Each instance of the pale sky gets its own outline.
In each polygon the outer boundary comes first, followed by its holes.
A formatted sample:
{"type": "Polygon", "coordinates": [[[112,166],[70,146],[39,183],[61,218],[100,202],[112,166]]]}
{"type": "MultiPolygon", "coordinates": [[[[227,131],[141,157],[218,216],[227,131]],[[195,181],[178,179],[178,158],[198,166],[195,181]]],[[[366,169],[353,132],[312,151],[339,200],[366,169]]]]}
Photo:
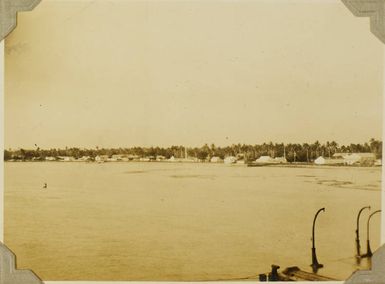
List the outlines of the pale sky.
{"type": "Polygon", "coordinates": [[[5,148],[35,148],[35,144],[42,148],[61,147],[96,147],[166,146],[175,145],[200,146],[204,144],[229,145],[233,143],[294,142],[308,142],[334,140],[341,144],[366,142],[371,138],[381,139],[384,73],[384,46],[369,30],[369,18],[356,18],[340,1],[118,1],[114,0],[78,1],[43,1],[34,11],[19,14],[18,26],[6,41],[5,68],[5,148]]]}

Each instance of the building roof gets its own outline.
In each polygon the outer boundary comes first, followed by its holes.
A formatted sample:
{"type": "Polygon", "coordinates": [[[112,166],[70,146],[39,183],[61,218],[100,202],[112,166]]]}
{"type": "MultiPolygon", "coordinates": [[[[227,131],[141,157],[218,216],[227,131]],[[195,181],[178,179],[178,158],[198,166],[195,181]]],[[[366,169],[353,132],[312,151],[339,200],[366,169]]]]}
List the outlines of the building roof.
{"type": "Polygon", "coordinates": [[[348,155],[348,157],[351,156],[355,157],[354,156],[358,157],[356,156],[363,158],[375,158],[375,154],[373,153],[350,153],[352,154],[348,155]]]}
{"type": "Polygon", "coordinates": [[[349,155],[349,153],[337,153],[337,152],[333,154],[333,157],[341,157],[349,155]]]}
{"type": "Polygon", "coordinates": [[[333,157],[341,157],[358,156],[363,158],[366,157],[370,158],[375,157],[375,154],[373,153],[368,152],[360,153],[356,152],[358,153],[335,153],[334,152],[333,157]]]}

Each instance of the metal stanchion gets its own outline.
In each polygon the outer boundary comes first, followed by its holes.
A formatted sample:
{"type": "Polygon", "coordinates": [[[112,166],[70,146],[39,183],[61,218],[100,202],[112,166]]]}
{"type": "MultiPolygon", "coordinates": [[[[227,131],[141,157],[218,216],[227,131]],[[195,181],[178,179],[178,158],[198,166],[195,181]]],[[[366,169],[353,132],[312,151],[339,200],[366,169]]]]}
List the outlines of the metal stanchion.
{"type": "Polygon", "coordinates": [[[364,206],[366,207],[362,207],[359,212],[357,218],[356,236],[356,248],[357,252],[356,257],[359,258],[361,257],[360,248],[361,248],[360,244],[359,231],[359,224],[360,216],[362,212],[365,209],[369,209],[369,211],[371,207],[369,206],[364,206]]]}
{"type": "Polygon", "coordinates": [[[370,258],[373,254],[371,250],[370,243],[370,233],[369,235],[370,229],[370,220],[373,215],[377,213],[381,212],[381,210],[377,210],[371,214],[370,215],[367,221],[367,253],[361,256],[363,258],[367,257],[370,258]]]}
{"type": "Polygon", "coordinates": [[[323,267],[323,264],[320,264],[317,259],[316,253],[315,242],[315,223],[318,215],[321,211],[325,211],[325,208],[320,208],[315,215],[313,222],[312,235],[312,262],[311,267],[313,268],[313,272],[315,273],[319,270],[318,269],[323,267]]]}

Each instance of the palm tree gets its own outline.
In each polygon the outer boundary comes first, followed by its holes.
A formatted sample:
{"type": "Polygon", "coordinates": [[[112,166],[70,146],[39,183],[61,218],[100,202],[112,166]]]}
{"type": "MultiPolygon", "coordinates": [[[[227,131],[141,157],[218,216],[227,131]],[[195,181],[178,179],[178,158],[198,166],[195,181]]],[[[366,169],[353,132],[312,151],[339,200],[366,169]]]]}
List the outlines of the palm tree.
{"type": "Polygon", "coordinates": [[[330,146],[333,150],[333,154],[337,152],[338,148],[338,143],[336,141],[332,141],[330,144],[330,146]]]}
{"type": "Polygon", "coordinates": [[[308,143],[304,143],[302,146],[302,148],[306,150],[306,160],[309,164],[310,161],[309,160],[309,151],[310,145],[308,143]]]}

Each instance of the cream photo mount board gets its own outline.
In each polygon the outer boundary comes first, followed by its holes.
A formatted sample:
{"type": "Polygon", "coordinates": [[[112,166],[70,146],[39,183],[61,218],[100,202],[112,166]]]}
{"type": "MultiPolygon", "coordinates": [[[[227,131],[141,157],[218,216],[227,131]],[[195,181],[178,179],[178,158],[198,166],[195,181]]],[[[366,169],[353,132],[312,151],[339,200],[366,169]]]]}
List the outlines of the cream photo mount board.
{"type": "MultiPolygon", "coordinates": [[[[370,32],[368,24],[368,33],[373,32],[372,37],[376,36],[380,41],[384,42],[384,17],[385,5],[384,1],[350,1],[346,0],[342,3],[356,16],[363,17],[368,17],[370,22],[370,32]]],[[[0,247],[1,255],[1,274],[0,283],[41,283],[38,277],[29,271],[20,271],[16,270],[14,258],[13,254],[3,245],[0,247]]],[[[16,27],[16,13],[19,11],[27,11],[32,10],[35,6],[39,4],[39,1],[30,1],[26,0],[6,1],[2,0],[0,5],[1,27],[0,33],[3,38],[10,33],[12,29],[16,27]]],[[[354,274],[346,283],[363,283],[363,281],[370,283],[380,283],[384,277],[384,267],[379,264],[384,262],[385,255],[383,247],[376,251],[372,259],[372,271],[360,271],[354,274]]],[[[43,281],[46,283],[62,283],[59,281],[43,281]]],[[[278,8],[281,3],[288,1],[275,1],[278,8]]],[[[3,97],[4,100],[3,84],[1,84],[3,97]]],[[[384,243],[384,234],[382,234],[382,243],[384,243]]],[[[246,1],[239,1],[240,6],[246,1]]],[[[4,49],[4,42],[2,42],[2,49],[4,49]]],[[[318,1],[305,1],[309,3],[318,1]]],[[[381,218],[383,225],[384,223],[384,218],[381,218]]],[[[263,273],[268,271],[255,271],[263,273]]],[[[123,2],[135,2],[133,1],[120,1],[123,2]]],[[[295,2],[305,2],[303,1],[292,1],[295,2]]],[[[205,5],[203,1],[200,5],[205,5]]],[[[75,281],[75,283],[80,283],[80,281],[75,281]]],[[[135,1],[139,3],[144,1],[135,1]]],[[[382,224],[382,230],[385,228],[382,224]]],[[[326,1],[329,2],[337,2],[335,1],[326,1]]],[[[382,57],[382,62],[385,60],[382,57]]],[[[1,63],[3,67],[4,62],[1,63]]],[[[120,283],[114,281],[113,283],[120,283]]],[[[81,17],[79,14],[77,17],[81,17]]]]}

